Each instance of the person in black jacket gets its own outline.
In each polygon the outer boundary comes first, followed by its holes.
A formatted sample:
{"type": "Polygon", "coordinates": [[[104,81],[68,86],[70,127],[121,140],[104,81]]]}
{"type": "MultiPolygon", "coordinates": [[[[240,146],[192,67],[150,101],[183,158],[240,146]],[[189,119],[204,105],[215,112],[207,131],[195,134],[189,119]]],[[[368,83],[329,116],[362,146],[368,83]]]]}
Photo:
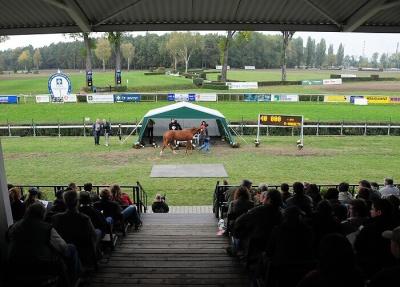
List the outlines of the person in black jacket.
{"type": "Polygon", "coordinates": [[[111,134],[111,126],[110,122],[107,122],[106,119],[103,119],[101,127],[105,137],[105,146],[109,146],[109,137],[111,134]]]}
{"type": "Polygon", "coordinates": [[[25,213],[25,206],[23,202],[21,200],[21,192],[19,188],[15,187],[14,187],[9,190],[9,195],[11,208],[12,212],[13,220],[15,222],[23,218],[23,217],[25,213]]]}
{"type": "Polygon", "coordinates": [[[122,210],[120,206],[117,202],[112,201],[112,197],[111,192],[108,188],[104,188],[106,189],[101,190],[100,194],[101,200],[98,201],[93,204],[94,208],[101,212],[106,219],[107,223],[112,224],[119,222],[123,220],[122,210]]]}
{"type": "Polygon", "coordinates": [[[97,242],[99,242],[101,238],[103,238],[107,231],[107,223],[102,213],[93,207],[91,200],[90,194],[86,191],[82,191],[79,195],[79,212],[88,216],[91,220],[94,227],[96,231],[97,237],[97,242]]]}
{"type": "Polygon", "coordinates": [[[169,207],[165,202],[165,197],[163,197],[159,194],[157,194],[155,200],[152,205],[152,209],[153,213],[168,213],[169,211],[169,207]]]}

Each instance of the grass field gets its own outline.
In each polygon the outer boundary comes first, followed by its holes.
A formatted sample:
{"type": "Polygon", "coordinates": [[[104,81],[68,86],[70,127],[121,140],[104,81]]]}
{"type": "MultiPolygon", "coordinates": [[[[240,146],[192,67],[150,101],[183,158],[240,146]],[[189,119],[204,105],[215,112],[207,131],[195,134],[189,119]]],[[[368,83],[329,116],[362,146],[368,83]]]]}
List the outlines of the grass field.
{"type": "MultiPolygon", "coordinates": [[[[305,102],[287,103],[274,102],[264,103],[238,102],[219,102],[217,103],[204,103],[203,105],[218,110],[223,113],[229,121],[239,121],[243,120],[256,122],[259,113],[297,114],[304,115],[306,121],[328,121],[363,122],[367,121],[372,122],[400,122],[400,105],[380,105],[358,106],[342,103],[305,102]]],[[[56,123],[59,121],[62,123],[82,123],[84,117],[90,117],[91,121],[97,118],[103,118],[110,119],[113,123],[124,122],[138,122],[148,110],[170,104],[167,102],[142,102],[137,103],[97,104],[88,104],[84,103],[56,105],[58,104],[40,104],[0,105],[0,124],[6,124],[8,120],[11,124],[30,124],[33,119],[35,123],[56,123]]]]}
{"type": "MultiPolygon", "coordinates": [[[[382,183],[384,176],[393,176],[396,182],[400,177],[400,137],[374,137],[305,137],[305,148],[301,151],[297,150],[295,145],[296,137],[280,137],[262,138],[262,143],[258,149],[252,144],[242,144],[241,149],[233,149],[224,144],[213,146],[210,154],[203,154],[196,151],[186,158],[183,151],[178,151],[178,155],[174,156],[168,151],[160,158],[159,149],[147,148],[139,150],[132,149],[130,143],[121,145],[113,139],[111,147],[94,146],[90,137],[66,138],[3,138],[2,142],[5,159],[5,164],[8,182],[18,184],[66,184],[72,181],[81,184],[89,181],[95,184],[134,184],[139,180],[151,198],[157,193],[166,193],[170,205],[192,205],[211,204],[212,193],[217,179],[151,179],[149,175],[153,164],[223,163],[229,175],[228,181],[232,184],[237,184],[244,178],[249,178],[256,184],[263,182],[278,184],[283,182],[306,181],[318,183],[337,183],[344,181],[355,183],[364,178],[382,183]]],[[[245,138],[251,143],[252,138],[245,138]]]]}
{"type": "MultiPolygon", "coordinates": [[[[330,93],[349,94],[349,92],[360,94],[373,94],[398,95],[400,85],[395,82],[379,83],[379,87],[376,88],[377,83],[364,82],[362,83],[354,83],[344,84],[339,87],[317,86],[271,86],[259,88],[256,92],[271,93],[305,93],[310,94],[330,93]]],[[[192,84],[192,80],[181,77],[175,77],[163,75],[145,76],[143,71],[122,72],[123,85],[127,85],[126,80],[128,80],[128,87],[130,91],[145,92],[197,91],[202,92],[211,92],[214,90],[198,89],[192,84]]],[[[48,93],[47,86],[48,77],[56,71],[43,71],[39,74],[8,74],[0,75],[0,94],[44,94],[48,93]]],[[[328,79],[331,73],[349,73],[356,74],[360,76],[370,76],[370,74],[378,74],[382,77],[400,77],[400,73],[392,72],[369,72],[347,71],[288,70],[288,80],[328,79]]],[[[228,71],[228,78],[233,80],[252,81],[272,81],[281,79],[281,72],[277,69],[270,70],[257,70],[253,71],[235,70],[228,71]]],[[[94,86],[102,87],[114,84],[114,73],[95,71],[93,76],[94,86]]],[[[70,77],[72,84],[73,92],[76,93],[80,91],[81,87],[85,86],[85,74],[74,71],[66,71],[65,73],[70,77]]],[[[216,80],[218,74],[208,74],[208,78],[212,80],[216,80]]],[[[235,92],[254,92],[254,90],[235,90],[235,92]]]]}

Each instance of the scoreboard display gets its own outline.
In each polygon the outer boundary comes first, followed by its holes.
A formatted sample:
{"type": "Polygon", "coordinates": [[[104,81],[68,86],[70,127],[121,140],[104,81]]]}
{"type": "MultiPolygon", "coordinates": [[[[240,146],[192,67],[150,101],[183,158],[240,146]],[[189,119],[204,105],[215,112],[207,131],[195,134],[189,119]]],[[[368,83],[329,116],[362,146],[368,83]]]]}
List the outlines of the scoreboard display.
{"type": "Polygon", "coordinates": [[[302,116],[281,115],[259,115],[259,123],[263,125],[284,126],[286,126],[297,127],[302,125],[302,116]]]}

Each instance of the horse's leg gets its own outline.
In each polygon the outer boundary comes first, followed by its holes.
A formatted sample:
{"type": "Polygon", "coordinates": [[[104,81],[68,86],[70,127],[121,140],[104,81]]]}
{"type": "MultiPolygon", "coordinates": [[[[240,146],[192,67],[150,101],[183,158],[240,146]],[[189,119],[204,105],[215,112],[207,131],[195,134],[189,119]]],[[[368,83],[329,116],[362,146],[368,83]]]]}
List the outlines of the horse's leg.
{"type": "Polygon", "coordinates": [[[172,146],[173,142],[172,140],[172,145],[170,142],[169,146],[171,150],[173,153],[173,154],[177,154],[177,153],[172,146]]]}
{"type": "Polygon", "coordinates": [[[167,146],[168,145],[168,141],[164,138],[163,139],[163,144],[162,148],[160,152],[160,156],[162,156],[164,150],[167,146]]]}

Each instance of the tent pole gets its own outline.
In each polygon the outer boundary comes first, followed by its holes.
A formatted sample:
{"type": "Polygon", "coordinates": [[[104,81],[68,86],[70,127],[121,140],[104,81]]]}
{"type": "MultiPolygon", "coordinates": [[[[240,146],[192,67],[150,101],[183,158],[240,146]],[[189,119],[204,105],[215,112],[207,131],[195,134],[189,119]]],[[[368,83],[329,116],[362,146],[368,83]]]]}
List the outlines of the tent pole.
{"type": "Polygon", "coordinates": [[[140,121],[132,131],[121,143],[122,144],[136,131],[138,127],[142,122],[144,118],[143,117],[140,121]]]}

